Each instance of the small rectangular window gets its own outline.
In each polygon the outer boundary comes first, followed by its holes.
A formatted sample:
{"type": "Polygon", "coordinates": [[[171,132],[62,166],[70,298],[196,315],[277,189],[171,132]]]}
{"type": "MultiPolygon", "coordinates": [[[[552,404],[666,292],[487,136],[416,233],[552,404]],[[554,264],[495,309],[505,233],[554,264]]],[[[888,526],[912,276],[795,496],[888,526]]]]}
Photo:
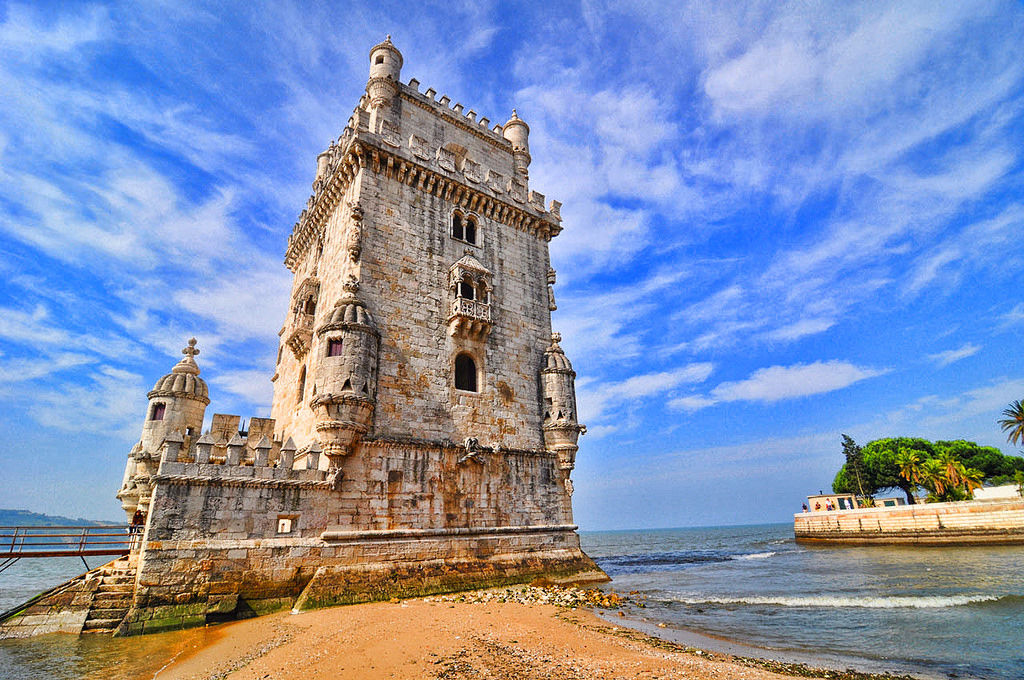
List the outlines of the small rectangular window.
{"type": "Polygon", "coordinates": [[[153,407],[151,420],[158,421],[163,420],[164,418],[166,408],[165,404],[161,403],[156,403],[153,407]]]}
{"type": "Polygon", "coordinates": [[[279,518],[278,520],[277,533],[292,533],[292,518],[279,518]]]}
{"type": "Polygon", "coordinates": [[[342,356],[343,341],[339,339],[332,339],[328,341],[328,349],[327,356],[331,357],[342,356]]]}

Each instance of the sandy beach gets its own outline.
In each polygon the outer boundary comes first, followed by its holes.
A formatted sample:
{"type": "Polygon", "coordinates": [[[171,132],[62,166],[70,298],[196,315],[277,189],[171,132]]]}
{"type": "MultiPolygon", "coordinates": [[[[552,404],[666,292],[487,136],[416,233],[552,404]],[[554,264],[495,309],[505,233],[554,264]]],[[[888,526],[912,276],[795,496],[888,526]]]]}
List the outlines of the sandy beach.
{"type": "Polygon", "coordinates": [[[590,611],[544,604],[492,601],[481,603],[428,598],[340,607],[296,614],[287,612],[224,625],[208,644],[181,656],[154,676],[158,680],[202,678],[263,679],[343,679],[400,678],[415,679],[508,678],[595,679],[669,678],[757,680],[788,677],[855,678],[882,677],[810,670],[806,667],[737,658],[673,644],[603,620],[590,611]]]}

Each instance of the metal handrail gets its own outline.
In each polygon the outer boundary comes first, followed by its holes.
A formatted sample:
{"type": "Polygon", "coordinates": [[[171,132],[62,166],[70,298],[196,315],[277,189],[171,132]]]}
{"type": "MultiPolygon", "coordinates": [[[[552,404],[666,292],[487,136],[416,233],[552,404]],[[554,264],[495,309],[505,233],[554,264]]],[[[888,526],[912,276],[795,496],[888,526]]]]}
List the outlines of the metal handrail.
{"type": "Polygon", "coordinates": [[[80,556],[89,555],[120,555],[129,554],[133,537],[129,527],[125,525],[108,525],[104,526],[0,526],[0,558],[80,556]]]}

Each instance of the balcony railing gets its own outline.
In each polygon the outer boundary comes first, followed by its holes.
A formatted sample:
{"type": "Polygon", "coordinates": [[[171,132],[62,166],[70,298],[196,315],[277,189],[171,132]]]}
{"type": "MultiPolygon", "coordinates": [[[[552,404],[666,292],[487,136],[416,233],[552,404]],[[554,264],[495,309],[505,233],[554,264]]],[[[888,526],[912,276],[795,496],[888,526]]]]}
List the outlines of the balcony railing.
{"type": "Polygon", "coordinates": [[[491,310],[489,304],[475,300],[472,300],[460,297],[453,300],[451,308],[451,318],[462,317],[474,320],[489,323],[491,322],[491,310]]]}

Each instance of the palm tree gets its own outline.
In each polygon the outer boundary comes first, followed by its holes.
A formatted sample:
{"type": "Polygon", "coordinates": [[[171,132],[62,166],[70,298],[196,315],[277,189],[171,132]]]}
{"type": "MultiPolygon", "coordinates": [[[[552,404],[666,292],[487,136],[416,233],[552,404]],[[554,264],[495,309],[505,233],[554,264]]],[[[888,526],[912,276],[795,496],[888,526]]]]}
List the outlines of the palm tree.
{"type": "MultiPolygon", "coordinates": [[[[960,470],[960,476],[968,496],[972,496],[974,490],[983,487],[984,473],[976,468],[968,468],[960,470]]],[[[963,467],[961,462],[960,466],[963,467]]]]}
{"type": "Polygon", "coordinates": [[[945,466],[936,459],[926,459],[921,466],[921,484],[931,491],[931,495],[937,499],[943,495],[949,485],[945,466]]]}
{"type": "Polygon", "coordinates": [[[901,477],[916,487],[921,483],[922,467],[923,458],[920,453],[912,449],[907,449],[901,447],[896,456],[895,461],[899,469],[899,473],[901,477]]]}
{"type": "Polygon", "coordinates": [[[1008,441],[1016,446],[1024,443],[1024,403],[1020,400],[1016,400],[1009,405],[1008,408],[1004,409],[1003,414],[1007,418],[997,421],[1003,431],[1008,433],[1008,441]]]}
{"type": "Polygon", "coordinates": [[[942,467],[944,471],[944,475],[947,487],[957,487],[961,485],[963,481],[961,476],[961,472],[964,468],[963,464],[957,459],[955,455],[948,451],[940,451],[935,458],[942,467]]]}

